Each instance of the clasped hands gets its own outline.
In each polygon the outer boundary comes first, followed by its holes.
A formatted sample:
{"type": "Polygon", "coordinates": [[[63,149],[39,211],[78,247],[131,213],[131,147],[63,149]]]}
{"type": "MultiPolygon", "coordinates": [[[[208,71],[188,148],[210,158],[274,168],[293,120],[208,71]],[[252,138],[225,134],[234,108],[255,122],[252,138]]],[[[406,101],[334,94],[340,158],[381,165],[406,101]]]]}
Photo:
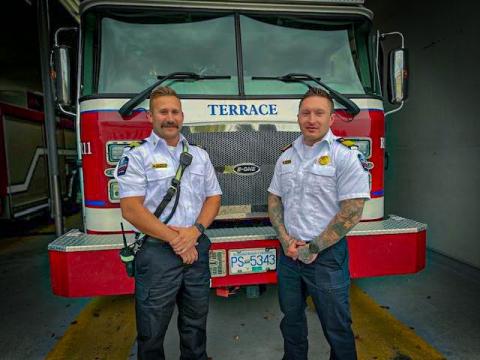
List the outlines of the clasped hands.
{"type": "Polygon", "coordinates": [[[299,260],[306,264],[312,263],[316,258],[319,254],[311,254],[309,250],[308,245],[305,241],[295,239],[289,235],[286,235],[285,240],[286,241],[282,241],[282,245],[284,244],[289,246],[284,247],[284,251],[285,255],[295,260],[299,260]]]}
{"type": "Polygon", "coordinates": [[[177,232],[177,236],[171,241],[169,243],[176,254],[182,258],[184,264],[192,264],[198,260],[198,254],[197,250],[195,246],[197,244],[198,238],[201,234],[199,230],[195,226],[187,227],[180,227],[168,225],[169,228],[174,231],[177,232]]]}

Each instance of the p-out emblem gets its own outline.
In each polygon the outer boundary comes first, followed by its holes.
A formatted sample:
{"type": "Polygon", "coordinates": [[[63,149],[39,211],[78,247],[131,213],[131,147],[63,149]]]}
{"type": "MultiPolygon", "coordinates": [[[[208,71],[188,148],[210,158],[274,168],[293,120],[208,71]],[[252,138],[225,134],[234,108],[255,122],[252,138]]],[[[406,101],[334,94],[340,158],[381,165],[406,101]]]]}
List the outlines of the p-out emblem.
{"type": "Polygon", "coordinates": [[[245,176],[254,175],[260,171],[260,167],[252,163],[242,163],[233,166],[233,171],[235,174],[245,176]]]}

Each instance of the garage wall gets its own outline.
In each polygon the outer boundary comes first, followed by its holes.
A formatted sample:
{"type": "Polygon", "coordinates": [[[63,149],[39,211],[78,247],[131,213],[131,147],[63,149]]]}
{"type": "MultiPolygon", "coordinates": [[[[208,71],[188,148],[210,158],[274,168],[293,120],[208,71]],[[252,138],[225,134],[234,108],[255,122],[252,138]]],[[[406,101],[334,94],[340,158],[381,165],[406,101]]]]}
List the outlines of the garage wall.
{"type": "Polygon", "coordinates": [[[42,92],[42,85],[40,71],[40,65],[37,24],[36,23],[36,10],[34,6],[28,5],[26,1],[14,0],[6,0],[0,4],[0,80],[0,90],[20,90],[25,89],[38,91],[42,92]]]}
{"type": "Polygon", "coordinates": [[[406,36],[406,46],[410,51],[410,97],[403,110],[387,118],[387,149],[390,155],[390,167],[386,174],[386,214],[391,213],[419,220],[429,225],[428,246],[432,249],[456,259],[480,268],[480,242],[479,229],[476,225],[480,224],[480,72],[480,26],[478,26],[479,2],[461,1],[456,2],[381,0],[367,0],[366,5],[376,13],[375,22],[383,32],[399,30],[406,36]]]}
{"type": "MultiPolygon", "coordinates": [[[[0,2],[0,90],[29,90],[42,92],[42,84],[38,33],[36,1],[24,0],[5,0],[0,2]]],[[[69,27],[78,25],[58,1],[49,0],[51,36],[51,41],[53,41],[53,32],[60,27],[69,27]]],[[[64,35],[61,39],[65,39],[64,35]]]]}

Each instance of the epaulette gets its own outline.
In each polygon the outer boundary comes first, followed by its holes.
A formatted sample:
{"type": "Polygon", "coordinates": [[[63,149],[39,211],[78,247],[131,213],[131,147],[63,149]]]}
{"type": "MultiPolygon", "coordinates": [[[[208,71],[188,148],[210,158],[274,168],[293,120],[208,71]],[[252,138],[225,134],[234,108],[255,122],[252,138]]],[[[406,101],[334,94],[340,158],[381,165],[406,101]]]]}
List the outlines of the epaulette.
{"type": "Polygon", "coordinates": [[[146,142],[145,138],[144,140],[138,141],[134,141],[130,142],[127,146],[130,150],[142,145],[142,144],[146,143],[146,142]]]}
{"type": "Polygon", "coordinates": [[[359,148],[355,143],[354,141],[345,139],[343,138],[337,138],[336,141],[341,144],[347,147],[352,150],[358,150],[359,148]]]}
{"type": "Polygon", "coordinates": [[[281,151],[284,152],[286,151],[293,146],[293,143],[290,144],[282,148],[281,151]]]}
{"type": "Polygon", "coordinates": [[[202,145],[195,144],[193,143],[189,143],[189,146],[195,146],[200,148],[204,150],[206,150],[204,146],[202,145]]]}

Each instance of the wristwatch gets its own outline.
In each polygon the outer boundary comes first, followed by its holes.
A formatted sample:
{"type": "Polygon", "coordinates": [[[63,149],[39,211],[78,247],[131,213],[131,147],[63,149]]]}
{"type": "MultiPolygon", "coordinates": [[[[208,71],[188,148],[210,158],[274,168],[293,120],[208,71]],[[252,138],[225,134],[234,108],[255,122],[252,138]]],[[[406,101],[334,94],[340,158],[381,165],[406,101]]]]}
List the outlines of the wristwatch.
{"type": "Polygon", "coordinates": [[[318,254],[320,252],[320,248],[313,240],[309,242],[308,247],[310,253],[313,254],[318,254]]]}
{"type": "Polygon", "coordinates": [[[194,225],[198,230],[201,234],[202,235],[203,235],[206,229],[205,230],[205,226],[200,223],[196,222],[195,221],[194,225]]]}

